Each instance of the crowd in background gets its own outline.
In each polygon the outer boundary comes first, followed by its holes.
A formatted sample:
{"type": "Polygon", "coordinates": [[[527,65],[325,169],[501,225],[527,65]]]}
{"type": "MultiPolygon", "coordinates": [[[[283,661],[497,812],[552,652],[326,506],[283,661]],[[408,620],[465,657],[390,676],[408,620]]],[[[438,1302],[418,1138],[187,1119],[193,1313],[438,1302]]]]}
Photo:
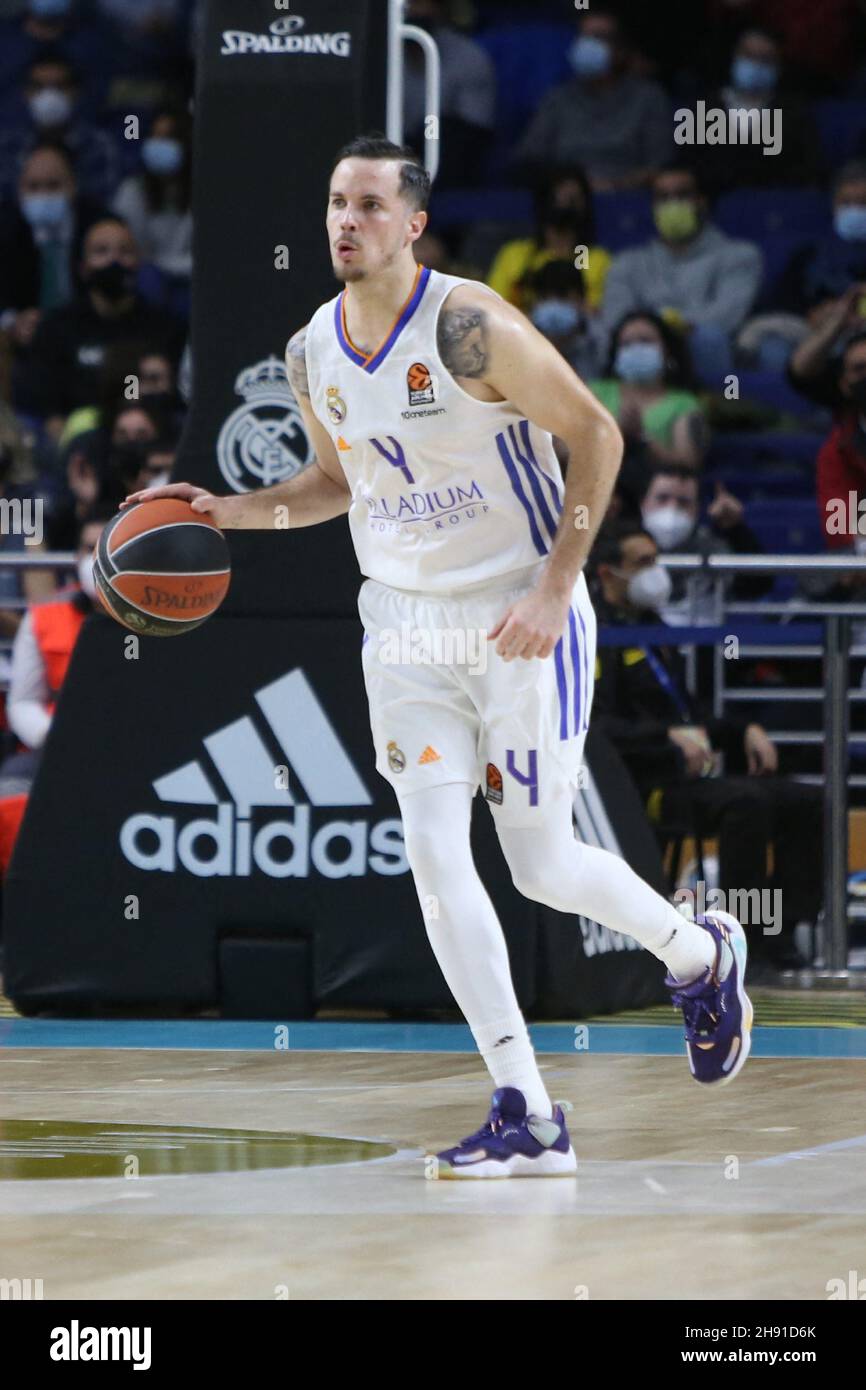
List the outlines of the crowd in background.
{"type": "MultiPolygon", "coordinates": [[[[609,569],[594,579],[609,618],[660,615],[672,625],[703,615],[686,607],[681,586],[634,578],[652,552],[861,549],[866,540],[826,525],[831,499],[866,491],[866,0],[659,0],[651,6],[454,0],[407,0],[406,18],[433,33],[441,54],[441,158],[429,229],[416,247],[419,261],[484,280],[530,316],[618,420],[627,447],[602,549],[609,569]],[[745,110],[761,142],[680,143],[681,111],[745,110]],[[610,525],[627,549],[643,536],[640,565],[610,547],[610,525]]],[[[73,549],[126,492],[169,475],[188,404],[190,282],[192,270],[191,162],[195,36],[201,6],[185,0],[0,0],[0,495],[43,502],[46,549],[73,549]]],[[[419,149],[426,118],[420,49],[406,47],[405,139],[419,149]]],[[[18,707],[32,700],[32,670],[26,692],[13,682],[7,708],[16,756],[45,737],[18,707]]],[[[0,571],[0,598],[50,599],[53,577],[0,571]]],[[[760,597],[774,582],[739,580],[735,596],[760,597]]],[[[0,637],[14,634],[22,613],[0,609],[0,637]]],[[[834,580],[826,593],[864,597],[851,583],[834,580]]],[[[681,773],[699,757],[678,744],[681,773]]],[[[0,548],[22,549],[23,537],[3,534],[0,548]]],[[[50,679],[37,697],[51,705],[50,679]]]]}

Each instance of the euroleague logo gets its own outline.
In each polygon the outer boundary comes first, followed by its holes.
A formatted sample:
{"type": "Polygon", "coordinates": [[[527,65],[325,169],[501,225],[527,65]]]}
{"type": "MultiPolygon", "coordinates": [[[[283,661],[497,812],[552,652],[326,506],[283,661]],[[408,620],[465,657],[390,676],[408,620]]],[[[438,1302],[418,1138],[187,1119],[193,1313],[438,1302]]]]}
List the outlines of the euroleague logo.
{"type": "Polygon", "coordinates": [[[414,362],[407,371],[407,384],[409,405],[414,406],[434,403],[436,398],[434,382],[429,369],[424,363],[414,362]]]}

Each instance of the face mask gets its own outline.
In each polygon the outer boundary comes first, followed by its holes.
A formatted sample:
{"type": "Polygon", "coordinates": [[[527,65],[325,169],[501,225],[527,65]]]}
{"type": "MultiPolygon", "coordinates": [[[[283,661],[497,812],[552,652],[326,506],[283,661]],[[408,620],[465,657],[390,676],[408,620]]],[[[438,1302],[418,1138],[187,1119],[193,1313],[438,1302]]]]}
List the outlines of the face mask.
{"type": "Polygon", "coordinates": [[[28,99],[28,106],[34,121],[41,127],[51,127],[63,125],[69,120],[73,106],[71,97],[61,89],[48,87],[33,93],[28,99]]]}
{"type": "Polygon", "coordinates": [[[669,600],[672,590],[672,582],[668,571],[658,563],[640,570],[628,577],[627,596],[631,605],[638,609],[650,609],[658,612],[669,600]]]}
{"type": "Polygon", "coordinates": [[[652,536],[661,550],[666,551],[671,550],[682,544],[691,534],[694,528],[694,523],[689,515],[673,505],[666,506],[642,513],[642,523],[647,532],[652,536]]]}
{"type": "Polygon", "coordinates": [[[531,320],[540,332],[549,337],[562,337],[576,332],[582,324],[582,316],[577,306],[565,300],[549,299],[538,302],[532,311],[531,320]]]}
{"type": "Polygon", "coordinates": [[[684,199],[669,199],[655,204],[653,208],[654,222],[661,236],[667,241],[679,241],[691,238],[699,229],[699,220],[697,210],[691,201],[684,199]]]}
{"type": "Polygon", "coordinates": [[[159,175],[171,175],[179,170],[183,162],[183,148],[180,142],[172,139],[152,137],[143,142],[141,152],[143,163],[148,172],[159,175]]]}
{"type": "Polygon", "coordinates": [[[109,300],[119,300],[135,291],[136,271],[115,260],[106,265],[90,271],[86,279],[87,288],[98,290],[109,300]]]}
{"type": "Polygon", "coordinates": [[[590,36],[575,38],[569,51],[569,60],[574,71],[579,77],[590,78],[608,75],[612,62],[612,53],[610,45],[603,40],[590,36]]]}
{"type": "Polygon", "coordinates": [[[731,70],[731,82],[736,90],[744,92],[760,92],[773,90],[779,77],[777,65],[745,57],[739,57],[734,60],[731,70]]]}
{"type": "Polygon", "coordinates": [[[96,598],[96,585],[93,574],[93,555],[89,553],[78,558],[77,569],[79,582],[84,593],[92,600],[96,598]]]}
{"type": "Polygon", "coordinates": [[[51,228],[59,226],[64,221],[69,205],[69,198],[60,192],[24,195],[21,199],[20,206],[24,216],[32,228],[51,228]]]}
{"type": "Polygon", "coordinates": [[[836,233],[839,237],[847,241],[866,241],[866,206],[856,205],[843,205],[834,211],[834,225],[836,233]]]}
{"type": "Polygon", "coordinates": [[[661,349],[657,344],[640,342],[636,342],[621,346],[617,351],[614,360],[613,369],[616,376],[625,381],[632,383],[649,383],[661,379],[664,369],[664,357],[661,349]]]}

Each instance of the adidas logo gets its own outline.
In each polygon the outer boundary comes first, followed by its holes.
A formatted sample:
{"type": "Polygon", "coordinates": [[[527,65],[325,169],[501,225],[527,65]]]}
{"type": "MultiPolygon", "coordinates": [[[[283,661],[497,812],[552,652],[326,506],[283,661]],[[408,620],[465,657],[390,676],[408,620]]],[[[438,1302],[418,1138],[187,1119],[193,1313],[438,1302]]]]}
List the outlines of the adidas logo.
{"type": "Polygon", "coordinates": [[[312,831],[312,808],[371,807],[371,797],[302,670],[295,669],[254,693],[260,717],[243,716],[203,738],[205,754],[155,779],[152,785],[159,801],[184,806],[213,808],[213,814],[179,824],[180,817],[143,812],[130,816],[120,829],[120,845],[125,858],[139,870],[170,872],[183,868],[199,877],[249,876],[257,870],[275,878],[308,877],[313,871],[327,878],[362,877],[369,871],[387,876],[408,872],[400,818],[371,823],[365,818],[331,820],[312,831]],[[290,810],[292,819],[268,819],[256,826],[251,814],[263,808],[290,810]],[[290,770],[298,793],[280,769],[290,770]]]}
{"type": "Polygon", "coordinates": [[[419,757],[417,762],[421,765],[428,764],[436,761],[441,760],[441,756],[432,746],[428,745],[419,757]]]}

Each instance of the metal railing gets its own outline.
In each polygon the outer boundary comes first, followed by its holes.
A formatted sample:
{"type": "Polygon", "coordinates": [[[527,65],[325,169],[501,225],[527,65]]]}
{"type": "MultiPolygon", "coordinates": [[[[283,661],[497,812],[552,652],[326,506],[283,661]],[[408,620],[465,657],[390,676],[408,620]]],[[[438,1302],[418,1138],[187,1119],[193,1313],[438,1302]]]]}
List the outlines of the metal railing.
{"type": "MultiPolygon", "coordinates": [[[[740,644],[739,656],[784,655],[824,659],[824,690],[788,692],[791,698],[823,698],[823,728],[821,733],[768,731],[777,743],[824,744],[824,907],[826,968],[816,973],[816,978],[831,982],[848,980],[848,759],[851,743],[866,743],[866,734],[851,734],[849,723],[849,703],[866,698],[866,692],[849,692],[850,655],[866,655],[866,647],[850,650],[851,620],[866,620],[866,603],[837,603],[799,599],[782,602],[727,602],[726,582],[743,574],[802,575],[849,573],[866,574],[866,557],[847,555],[832,556],[750,555],[662,555],[658,557],[667,569],[711,579],[713,626],[737,627],[733,619],[776,617],[789,619],[789,640],[740,644]],[[798,629],[811,620],[823,626],[823,642],[797,641],[798,629]]],[[[714,711],[721,715],[726,698],[754,699],[753,692],[725,691],[725,657],[717,643],[714,655],[714,711]]],[[[675,625],[670,630],[670,645],[677,645],[675,625]]],[[[772,699],[785,698],[786,692],[773,690],[772,699]]],[[[748,623],[739,624],[748,636],[748,623]]]]}

